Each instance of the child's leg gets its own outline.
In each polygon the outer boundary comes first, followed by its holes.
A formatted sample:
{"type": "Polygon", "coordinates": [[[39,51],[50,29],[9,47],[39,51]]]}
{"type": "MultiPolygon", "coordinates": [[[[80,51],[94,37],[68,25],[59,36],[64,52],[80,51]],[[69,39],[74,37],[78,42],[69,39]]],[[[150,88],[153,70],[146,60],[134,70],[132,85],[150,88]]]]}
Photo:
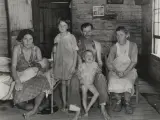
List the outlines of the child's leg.
{"type": "Polygon", "coordinates": [[[97,90],[94,85],[89,85],[88,89],[93,93],[93,96],[87,108],[87,113],[89,111],[91,107],[95,102],[97,99],[99,95],[98,91],[97,90]]]}
{"type": "Polygon", "coordinates": [[[87,93],[88,89],[83,85],[82,86],[82,100],[83,106],[85,110],[86,113],[87,105],[87,93]]]}
{"type": "Polygon", "coordinates": [[[66,92],[67,88],[66,90],[67,85],[66,87],[66,81],[63,80],[62,83],[62,95],[63,107],[64,111],[65,110],[67,105],[66,100],[66,92]]]}
{"type": "Polygon", "coordinates": [[[70,92],[69,94],[70,87],[69,89],[70,84],[70,80],[65,81],[68,83],[66,83],[67,85],[67,92],[66,90],[67,94],[67,99],[66,97],[67,101],[67,106],[69,107],[68,103],[69,105],[69,98],[70,92]]]}

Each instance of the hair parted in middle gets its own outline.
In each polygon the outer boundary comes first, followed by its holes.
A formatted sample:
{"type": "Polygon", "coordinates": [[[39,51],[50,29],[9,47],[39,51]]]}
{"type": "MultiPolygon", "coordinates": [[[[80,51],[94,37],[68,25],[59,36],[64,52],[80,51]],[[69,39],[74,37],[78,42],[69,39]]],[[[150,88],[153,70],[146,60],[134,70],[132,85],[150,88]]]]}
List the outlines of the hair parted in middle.
{"type": "Polygon", "coordinates": [[[130,33],[128,29],[126,27],[122,26],[118,26],[116,29],[116,33],[118,31],[122,31],[127,35],[127,39],[131,38],[130,37],[130,33]]]}

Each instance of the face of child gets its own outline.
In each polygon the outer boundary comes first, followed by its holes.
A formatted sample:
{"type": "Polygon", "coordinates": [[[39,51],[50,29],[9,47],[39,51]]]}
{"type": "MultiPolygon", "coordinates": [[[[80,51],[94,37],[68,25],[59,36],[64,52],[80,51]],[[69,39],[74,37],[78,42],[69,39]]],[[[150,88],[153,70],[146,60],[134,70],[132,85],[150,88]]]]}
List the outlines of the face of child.
{"type": "Polygon", "coordinates": [[[58,26],[59,31],[62,33],[67,32],[68,27],[67,23],[63,22],[65,21],[60,21],[59,25],[58,26]]]}
{"type": "Polygon", "coordinates": [[[124,45],[126,43],[127,37],[126,33],[124,31],[120,30],[121,31],[117,31],[116,34],[117,39],[119,44],[122,45],[124,45]]]}
{"type": "Polygon", "coordinates": [[[83,28],[82,33],[85,38],[89,38],[92,34],[92,30],[91,26],[87,26],[86,28],[83,28]]]}
{"type": "Polygon", "coordinates": [[[84,59],[86,63],[90,63],[94,61],[94,58],[92,53],[90,52],[86,52],[85,57],[84,59]]]}
{"type": "Polygon", "coordinates": [[[29,48],[31,48],[33,44],[33,38],[30,34],[26,34],[22,40],[24,47],[29,48]]]}

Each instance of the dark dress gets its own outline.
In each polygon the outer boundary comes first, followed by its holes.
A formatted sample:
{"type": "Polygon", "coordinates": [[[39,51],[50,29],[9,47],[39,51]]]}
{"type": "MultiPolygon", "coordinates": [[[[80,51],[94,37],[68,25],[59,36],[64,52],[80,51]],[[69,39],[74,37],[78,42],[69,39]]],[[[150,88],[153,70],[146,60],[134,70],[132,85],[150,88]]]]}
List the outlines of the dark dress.
{"type": "MultiPolygon", "coordinates": [[[[47,91],[49,87],[50,88],[49,84],[46,77],[45,77],[41,75],[38,75],[34,77],[27,81],[23,83],[23,89],[20,91],[16,91],[15,89],[14,98],[14,102],[15,104],[23,102],[34,99],[36,97],[41,93],[45,91],[46,89],[47,91]]],[[[17,67],[16,70],[20,72],[28,68],[28,67],[35,66],[36,66],[35,62],[37,59],[36,55],[34,55],[34,53],[36,49],[35,49],[36,47],[35,46],[33,47],[31,57],[29,62],[26,61],[23,53],[21,49],[22,48],[20,44],[19,48],[20,46],[20,53],[18,57],[17,67]]]]}

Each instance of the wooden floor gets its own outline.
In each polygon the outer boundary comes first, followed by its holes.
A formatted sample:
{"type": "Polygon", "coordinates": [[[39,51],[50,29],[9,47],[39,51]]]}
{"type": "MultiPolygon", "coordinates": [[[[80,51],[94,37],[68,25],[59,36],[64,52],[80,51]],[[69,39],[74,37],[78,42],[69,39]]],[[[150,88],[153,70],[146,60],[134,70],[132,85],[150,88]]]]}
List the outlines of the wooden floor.
{"type": "MultiPolygon", "coordinates": [[[[140,97],[140,102],[137,106],[135,103],[135,100],[136,99],[132,98],[132,105],[134,109],[134,113],[131,115],[129,115],[125,114],[125,110],[124,109],[120,112],[113,112],[111,109],[113,108],[110,108],[109,112],[112,118],[112,120],[160,120],[160,116],[154,108],[153,109],[141,95],[140,97]]],[[[32,117],[31,116],[31,120],[71,120],[72,116],[73,118],[73,113],[64,113],[61,111],[59,111],[54,114],[48,115],[36,115],[32,117]]],[[[24,111],[19,110],[15,108],[9,108],[3,111],[1,109],[0,114],[0,120],[23,120],[22,113],[24,113],[24,111]]],[[[103,120],[103,118],[98,108],[94,107],[95,108],[92,108],[89,114],[89,116],[88,118],[82,117],[81,120],[103,120]]]]}
{"type": "MultiPolygon", "coordinates": [[[[140,101],[138,105],[136,105],[134,96],[131,101],[131,102],[134,109],[134,113],[131,115],[129,115],[125,114],[125,112],[124,107],[121,112],[113,112],[112,109],[114,105],[114,101],[113,99],[113,104],[108,110],[111,116],[111,120],[160,120],[160,115],[152,106],[148,104],[147,100],[142,96],[140,96],[140,101]]],[[[4,106],[0,106],[0,120],[24,120],[24,117],[23,119],[22,115],[25,111],[20,110],[16,108],[11,108],[3,109],[4,106]]],[[[48,115],[36,115],[30,118],[32,119],[29,120],[70,120],[72,119],[74,114],[72,113],[65,113],[61,111],[56,112],[56,113],[48,115]]],[[[100,109],[98,109],[96,104],[91,110],[89,113],[89,117],[88,118],[82,117],[81,120],[104,120],[100,112],[100,109]]],[[[139,86],[141,94],[142,93],[157,93],[157,90],[154,89],[156,88],[150,85],[146,82],[142,80],[140,80],[139,86]]]]}

